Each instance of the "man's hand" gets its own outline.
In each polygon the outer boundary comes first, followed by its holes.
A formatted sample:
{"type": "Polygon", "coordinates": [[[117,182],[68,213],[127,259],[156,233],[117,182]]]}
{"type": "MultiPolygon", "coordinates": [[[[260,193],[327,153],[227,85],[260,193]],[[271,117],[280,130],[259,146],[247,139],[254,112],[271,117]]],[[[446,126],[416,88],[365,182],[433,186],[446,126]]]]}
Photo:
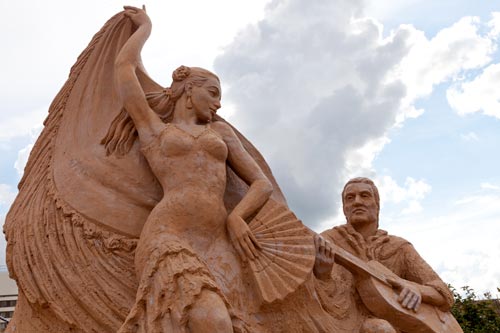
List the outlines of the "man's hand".
{"type": "Polygon", "coordinates": [[[391,285],[394,289],[401,290],[399,295],[398,300],[403,307],[417,312],[419,308],[422,301],[422,297],[421,293],[419,289],[415,284],[405,280],[401,279],[394,279],[388,278],[387,280],[391,285]]]}
{"type": "Polygon", "coordinates": [[[316,257],[314,267],[314,275],[318,278],[322,280],[327,280],[330,276],[331,272],[334,262],[334,256],[335,252],[329,243],[322,236],[315,234],[314,239],[316,250],[316,257]]]}

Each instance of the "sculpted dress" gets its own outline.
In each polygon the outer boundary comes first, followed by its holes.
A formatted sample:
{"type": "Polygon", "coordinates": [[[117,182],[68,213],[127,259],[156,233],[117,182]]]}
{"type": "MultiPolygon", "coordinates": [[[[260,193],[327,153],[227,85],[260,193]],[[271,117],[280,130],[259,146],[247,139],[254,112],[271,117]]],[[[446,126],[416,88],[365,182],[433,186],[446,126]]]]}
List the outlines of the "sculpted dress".
{"type": "Polygon", "coordinates": [[[164,190],[164,196],[151,212],[143,228],[136,251],[135,267],[139,281],[139,289],[135,303],[125,323],[119,332],[158,332],[163,331],[186,332],[187,312],[204,288],[217,292],[225,302],[232,316],[235,331],[245,332],[249,329],[243,314],[229,305],[252,301],[246,294],[242,279],[241,267],[226,233],[226,224],[227,212],[223,201],[226,184],[226,160],[228,152],[227,146],[218,133],[208,124],[200,134],[194,136],[169,122],[162,131],[145,147],[141,149],[164,190]]]}

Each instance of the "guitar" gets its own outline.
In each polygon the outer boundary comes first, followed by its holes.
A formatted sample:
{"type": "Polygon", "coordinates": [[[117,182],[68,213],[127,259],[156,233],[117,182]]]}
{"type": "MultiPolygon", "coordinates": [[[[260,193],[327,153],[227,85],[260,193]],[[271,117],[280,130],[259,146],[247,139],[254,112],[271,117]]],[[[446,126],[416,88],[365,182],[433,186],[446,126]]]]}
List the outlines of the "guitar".
{"type": "Polygon", "coordinates": [[[336,263],[340,264],[350,271],[356,277],[356,287],[361,298],[366,307],[377,317],[386,320],[399,329],[405,332],[412,333],[464,333],[456,320],[450,312],[444,312],[434,306],[423,302],[417,312],[402,307],[398,300],[399,295],[392,286],[389,280],[403,281],[413,283],[399,277],[379,262],[374,260],[366,262],[334,244],[329,242],[335,252],[334,257],[336,263]]]}

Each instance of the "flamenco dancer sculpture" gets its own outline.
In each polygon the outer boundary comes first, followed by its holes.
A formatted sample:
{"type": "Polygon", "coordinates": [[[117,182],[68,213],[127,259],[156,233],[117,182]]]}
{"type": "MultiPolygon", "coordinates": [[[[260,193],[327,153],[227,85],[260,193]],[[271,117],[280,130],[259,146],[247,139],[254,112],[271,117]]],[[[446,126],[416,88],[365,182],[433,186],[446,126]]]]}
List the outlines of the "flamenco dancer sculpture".
{"type": "MultiPolygon", "coordinates": [[[[216,113],[221,106],[221,89],[218,77],[205,69],[181,66],[173,72],[171,87],[162,88],[147,75],[140,58],[141,50],[151,31],[151,22],[143,9],[126,6],[124,11],[112,17],[94,37],[72,68],[68,80],[51,104],[44,128],[32,151],[19,187],[19,193],[7,216],[4,229],[7,239],[7,263],[11,277],[16,280],[19,288],[18,305],[6,332],[273,332],[358,332],[367,313],[355,310],[343,313],[330,311],[317,291],[321,282],[313,275],[313,267],[318,261],[314,236],[287,207],[286,201],[265,160],[249,141],[216,113]]],[[[343,297],[355,302],[354,293],[349,291],[343,297]]]]}
{"type": "Polygon", "coordinates": [[[297,288],[310,274],[314,261],[314,242],[304,227],[286,207],[286,202],[262,156],[244,137],[215,113],[221,105],[221,89],[218,77],[207,70],[182,66],[173,72],[171,87],[164,89],[148,77],[141,63],[140,52],[151,31],[151,23],[144,10],[127,6],[124,11],[111,18],[95,36],[73,66],[68,80],[51,105],[45,127],[32,152],[19,187],[19,193],[8,215],[5,227],[9,272],[19,285],[19,304],[9,328],[11,332],[186,332],[257,332],[265,329],[266,323],[256,317],[262,303],[282,299],[297,288]],[[259,222],[264,214],[266,225],[259,222]]]}

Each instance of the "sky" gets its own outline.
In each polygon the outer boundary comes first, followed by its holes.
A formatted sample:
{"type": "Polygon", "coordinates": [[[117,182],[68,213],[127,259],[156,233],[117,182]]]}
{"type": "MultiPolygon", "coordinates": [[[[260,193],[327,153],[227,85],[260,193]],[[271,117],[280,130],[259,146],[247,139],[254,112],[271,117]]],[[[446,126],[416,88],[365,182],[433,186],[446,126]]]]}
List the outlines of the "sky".
{"type": "MultiPolygon", "coordinates": [[[[500,1],[360,0],[220,0],[214,1],[187,0],[182,1],[151,1],[145,4],[153,23],[153,32],[143,51],[143,61],[150,75],[162,85],[170,85],[170,73],[181,64],[206,68],[219,74],[223,87],[222,107],[219,112],[257,146],[269,163],[292,209],[303,222],[318,232],[345,222],[341,209],[341,190],[346,181],[354,176],[366,176],[375,180],[381,195],[380,228],[409,240],[445,281],[457,287],[468,285],[480,292],[495,292],[500,283],[500,157],[498,146],[500,139],[500,82],[500,1]]],[[[16,188],[33,143],[40,132],[50,103],[64,83],[76,58],[103,24],[125,4],[141,6],[142,2],[103,1],[91,0],[83,2],[22,0],[13,2],[1,1],[0,8],[4,14],[0,27],[2,41],[0,87],[0,215],[2,223],[16,192],[16,188]]],[[[0,251],[0,264],[5,262],[5,252],[0,251]]]]}

